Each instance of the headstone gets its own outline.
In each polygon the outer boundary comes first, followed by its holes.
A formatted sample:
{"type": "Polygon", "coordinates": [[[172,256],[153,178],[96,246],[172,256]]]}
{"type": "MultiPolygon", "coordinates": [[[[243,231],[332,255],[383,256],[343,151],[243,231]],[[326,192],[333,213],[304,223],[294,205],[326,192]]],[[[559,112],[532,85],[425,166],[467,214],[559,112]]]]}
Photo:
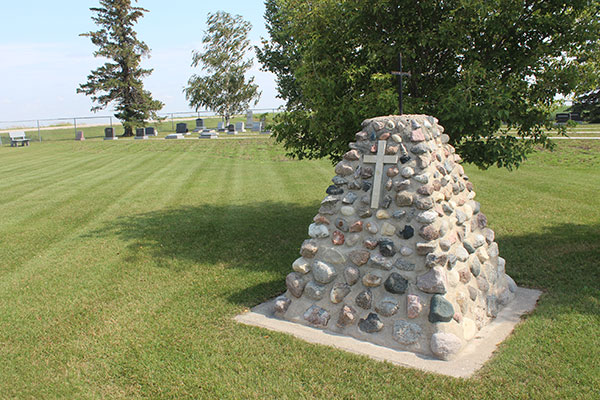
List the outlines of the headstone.
{"type": "Polygon", "coordinates": [[[181,134],[189,134],[189,131],[186,123],[178,123],[176,126],[176,133],[181,134]]]}
{"type": "Polygon", "coordinates": [[[229,124],[227,127],[227,134],[233,135],[237,135],[237,132],[234,124],[229,124]]]}
{"type": "Polygon", "coordinates": [[[83,131],[78,131],[76,132],[76,136],[75,140],[78,141],[84,141],[85,139],[83,131]]]}
{"type": "Polygon", "coordinates": [[[146,127],[145,129],[145,133],[147,136],[151,136],[154,137],[158,136],[158,131],[153,127],[146,127]]]}
{"type": "Polygon", "coordinates": [[[245,132],[245,123],[243,122],[236,122],[235,125],[235,130],[238,132],[245,132]]]}
{"type": "Polygon", "coordinates": [[[252,110],[247,110],[246,115],[246,125],[248,126],[252,126],[253,120],[253,114],[252,110]]]}
{"type": "Polygon", "coordinates": [[[145,133],[145,128],[136,128],[136,132],[135,139],[144,140],[148,139],[148,135],[147,137],[145,133]]]}
{"type": "Polygon", "coordinates": [[[219,123],[218,121],[217,131],[222,132],[226,131],[225,130],[225,126],[224,122],[220,121],[219,123]]]}
{"type": "Polygon", "coordinates": [[[206,129],[202,131],[199,136],[200,139],[216,139],[219,137],[217,132],[206,129]]]}
{"type": "Polygon", "coordinates": [[[308,231],[309,238],[301,245],[300,256],[292,265],[292,270],[286,279],[287,292],[275,302],[274,313],[281,318],[387,347],[450,360],[515,297],[516,285],[505,272],[505,261],[499,256],[498,245],[476,198],[472,185],[460,163],[461,159],[455,152],[437,119],[423,115],[402,115],[375,118],[364,121],[354,143],[335,168],[335,176],[308,231]]]}
{"type": "Polygon", "coordinates": [[[578,112],[571,112],[570,115],[570,119],[577,122],[581,122],[582,121],[581,114],[578,112]]]}
{"type": "Polygon", "coordinates": [[[263,123],[262,121],[256,121],[258,122],[253,122],[251,126],[252,128],[251,127],[252,132],[260,132],[262,131],[263,123]]]}
{"type": "Polygon", "coordinates": [[[104,140],[116,140],[119,138],[115,136],[114,132],[114,128],[110,127],[106,127],[108,128],[105,128],[105,135],[104,140]]]}
{"type": "Polygon", "coordinates": [[[199,132],[204,130],[205,128],[204,124],[204,120],[201,118],[197,118],[195,122],[196,124],[196,128],[195,126],[194,132],[199,132]]]}
{"type": "Polygon", "coordinates": [[[557,113],[555,119],[557,123],[564,123],[568,122],[570,118],[570,114],[568,113],[557,113]]]}
{"type": "Polygon", "coordinates": [[[180,133],[173,133],[175,134],[170,134],[165,137],[165,139],[184,139],[184,135],[180,133]]]}

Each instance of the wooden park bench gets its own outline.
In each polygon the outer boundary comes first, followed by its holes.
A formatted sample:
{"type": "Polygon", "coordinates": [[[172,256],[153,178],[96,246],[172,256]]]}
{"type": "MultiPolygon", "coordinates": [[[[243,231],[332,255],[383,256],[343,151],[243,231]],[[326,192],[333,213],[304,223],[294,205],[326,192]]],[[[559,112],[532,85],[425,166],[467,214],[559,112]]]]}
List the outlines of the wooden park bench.
{"type": "Polygon", "coordinates": [[[21,146],[23,146],[27,145],[28,147],[30,139],[25,136],[25,132],[23,131],[16,131],[14,132],[9,132],[9,136],[11,145],[11,147],[17,147],[20,142],[21,146]]]}

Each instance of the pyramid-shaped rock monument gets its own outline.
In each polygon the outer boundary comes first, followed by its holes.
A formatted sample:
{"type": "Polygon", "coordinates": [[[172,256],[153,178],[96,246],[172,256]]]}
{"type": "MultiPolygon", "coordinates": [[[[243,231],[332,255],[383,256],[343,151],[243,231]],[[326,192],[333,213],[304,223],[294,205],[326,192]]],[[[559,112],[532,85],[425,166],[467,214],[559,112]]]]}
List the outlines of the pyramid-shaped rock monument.
{"type": "Polygon", "coordinates": [[[498,246],[475,197],[473,185],[460,164],[461,160],[435,117],[422,115],[400,115],[365,120],[349,150],[335,169],[335,175],[313,223],[308,228],[309,239],[302,243],[299,258],[293,262],[292,271],[286,278],[287,292],[275,300],[274,312],[277,317],[353,337],[387,347],[448,359],[452,358],[512,299],[517,288],[514,282],[505,272],[505,261],[499,255],[498,246]]]}

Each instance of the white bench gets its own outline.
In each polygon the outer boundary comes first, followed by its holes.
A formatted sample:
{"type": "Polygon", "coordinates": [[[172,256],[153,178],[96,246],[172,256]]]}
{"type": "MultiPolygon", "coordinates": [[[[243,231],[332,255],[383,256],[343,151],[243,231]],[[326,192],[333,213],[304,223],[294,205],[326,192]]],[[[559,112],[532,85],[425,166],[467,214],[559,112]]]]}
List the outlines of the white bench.
{"type": "Polygon", "coordinates": [[[25,136],[25,132],[23,131],[16,131],[14,132],[9,132],[9,136],[11,144],[11,147],[17,147],[20,142],[21,146],[23,146],[27,145],[28,147],[30,139],[25,136]]]}

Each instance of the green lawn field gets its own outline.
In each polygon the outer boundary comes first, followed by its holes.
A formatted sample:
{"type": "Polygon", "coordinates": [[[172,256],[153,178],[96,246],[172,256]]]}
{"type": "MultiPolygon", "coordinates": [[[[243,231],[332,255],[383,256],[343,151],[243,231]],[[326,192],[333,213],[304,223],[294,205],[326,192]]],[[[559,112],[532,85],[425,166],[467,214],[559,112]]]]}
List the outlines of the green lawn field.
{"type": "Polygon", "coordinates": [[[600,399],[600,141],[560,141],[555,152],[536,153],[517,171],[466,169],[496,236],[509,273],[520,285],[544,290],[536,310],[527,316],[484,368],[471,379],[455,379],[383,363],[232,321],[234,316],[285,291],[286,277],[334,173],[330,161],[292,161],[269,137],[241,140],[57,141],[16,148],[0,146],[0,399],[41,399],[247,399],[347,399],[370,398],[411,399],[600,399]]]}

